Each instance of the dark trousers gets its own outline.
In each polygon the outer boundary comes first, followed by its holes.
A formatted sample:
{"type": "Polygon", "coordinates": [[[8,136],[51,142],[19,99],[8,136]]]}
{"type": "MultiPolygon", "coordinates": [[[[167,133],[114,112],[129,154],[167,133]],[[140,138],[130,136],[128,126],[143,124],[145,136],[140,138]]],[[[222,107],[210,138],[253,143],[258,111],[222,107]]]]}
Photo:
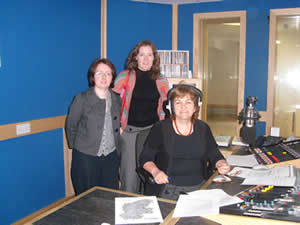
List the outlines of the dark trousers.
{"type": "Polygon", "coordinates": [[[72,156],[71,177],[73,185],[76,195],[78,195],[83,192],[95,186],[99,186],[106,187],[114,189],[118,189],[118,175],[120,160],[118,156],[116,151],[113,152],[106,156],[100,156],[102,157],[88,155],[81,152],[73,148],[72,156]]]}

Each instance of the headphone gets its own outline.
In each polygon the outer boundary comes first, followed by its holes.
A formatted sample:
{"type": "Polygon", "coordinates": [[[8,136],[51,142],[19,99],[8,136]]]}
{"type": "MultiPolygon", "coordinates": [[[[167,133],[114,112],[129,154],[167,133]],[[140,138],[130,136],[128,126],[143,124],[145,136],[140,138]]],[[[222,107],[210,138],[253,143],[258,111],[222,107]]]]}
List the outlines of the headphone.
{"type": "Polygon", "coordinates": [[[169,112],[170,113],[174,114],[174,106],[172,101],[171,100],[172,93],[178,88],[188,88],[193,90],[198,96],[198,106],[201,106],[203,97],[203,94],[201,90],[192,85],[186,84],[174,84],[172,88],[168,91],[167,95],[167,99],[165,103],[165,107],[169,112]]]}

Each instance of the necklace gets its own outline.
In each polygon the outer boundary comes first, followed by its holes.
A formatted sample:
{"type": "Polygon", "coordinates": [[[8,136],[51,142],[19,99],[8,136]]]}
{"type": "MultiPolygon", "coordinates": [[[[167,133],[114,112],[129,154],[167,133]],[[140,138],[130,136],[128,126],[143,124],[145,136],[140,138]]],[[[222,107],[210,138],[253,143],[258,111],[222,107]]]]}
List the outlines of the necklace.
{"type": "Polygon", "coordinates": [[[176,119],[174,120],[175,128],[176,130],[179,135],[184,136],[189,136],[192,132],[193,124],[191,121],[191,124],[189,132],[187,135],[182,134],[179,130],[177,126],[176,119]]]}

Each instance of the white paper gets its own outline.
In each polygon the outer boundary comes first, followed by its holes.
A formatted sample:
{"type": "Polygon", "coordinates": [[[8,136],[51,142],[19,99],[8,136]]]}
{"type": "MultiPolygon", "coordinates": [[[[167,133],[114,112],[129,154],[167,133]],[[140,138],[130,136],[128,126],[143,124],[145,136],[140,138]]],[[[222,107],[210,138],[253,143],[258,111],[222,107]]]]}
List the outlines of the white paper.
{"type": "Polygon", "coordinates": [[[180,195],[175,208],[173,215],[173,217],[186,217],[199,216],[214,215],[219,214],[219,207],[214,201],[211,197],[207,196],[204,198],[198,198],[194,196],[188,195],[180,195]]]}
{"type": "Polygon", "coordinates": [[[217,202],[216,203],[219,207],[228,205],[235,204],[242,202],[243,201],[239,198],[238,197],[229,195],[221,189],[211,189],[209,190],[200,190],[194,191],[189,193],[190,196],[194,196],[198,198],[200,198],[208,196],[211,198],[213,195],[213,199],[217,202]]]}
{"type": "Polygon", "coordinates": [[[232,138],[231,136],[214,136],[215,139],[217,144],[219,145],[217,146],[224,147],[228,147],[232,138]]]}
{"type": "Polygon", "coordinates": [[[240,177],[245,178],[245,179],[242,184],[243,185],[264,185],[285,186],[293,186],[296,184],[295,167],[293,166],[277,166],[277,167],[266,169],[261,170],[236,167],[231,171],[227,175],[240,177]]]}
{"type": "Polygon", "coordinates": [[[267,175],[268,172],[269,174],[268,170],[264,171],[265,170],[257,170],[246,168],[238,167],[234,167],[227,175],[231,176],[235,176],[243,178],[250,177],[263,176],[267,175]]]}
{"type": "Polygon", "coordinates": [[[270,185],[286,187],[290,187],[294,186],[296,181],[296,177],[259,177],[255,178],[253,177],[249,177],[251,178],[247,178],[243,181],[242,185],[270,185]]]}
{"type": "Polygon", "coordinates": [[[249,146],[249,144],[242,142],[242,140],[240,136],[234,136],[232,141],[232,145],[245,146],[249,146]]]}
{"type": "Polygon", "coordinates": [[[245,178],[249,178],[254,177],[252,178],[261,177],[287,177],[294,176],[293,169],[294,171],[293,167],[289,166],[279,166],[277,167],[259,170],[257,169],[252,169],[239,167],[235,167],[227,174],[230,176],[235,176],[245,178]]]}
{"type": "Polygon", "coordinates": [[[227,156],[226,160],[229,165],[236,166],[251,167],[258,164],[257,160],[256,159],[254,154],[250,154],[252,155],[231,155],[227,156]]]}
{"type": "Polygon", "coordinates": [[[280,137],[280,128],[278,127],[271,127],[271,136],[280,137]]]}
{"type": "Polygon", "coordinates": [[[219,207],[228,205],[235,204],[242,202],[242,200],[235,196],[231,196],[226,193],[220,189],[213,189],[209,190],[199,190],[192,192],[188,193],[188,195],[180,195],[175,208],[174,212],[173,217],[184,217],[199,216],[214,215],[219,213],[219,207]]]}
{"type": "Polygon", "coordinates": [[[160,223],[163,221],[161,213],[159,207],[157,199],[155,196],[149,196],[145,197],[123,197],[115,198],[115,224],[131,224],[152,223],[160,223]]]}

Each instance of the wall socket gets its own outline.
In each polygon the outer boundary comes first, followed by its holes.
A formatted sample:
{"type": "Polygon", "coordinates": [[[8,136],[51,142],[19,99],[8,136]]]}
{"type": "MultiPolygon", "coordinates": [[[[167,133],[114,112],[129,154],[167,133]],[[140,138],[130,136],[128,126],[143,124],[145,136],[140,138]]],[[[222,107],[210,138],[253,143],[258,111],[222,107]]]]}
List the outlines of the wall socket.
{"type": "Polygon", "coordinates": [[[18,135],[27,134],[25,133],[30,133],[31,131],[31,127],[30,123],[22,123],[24,124],[20,124],[16,125],[16,134],[18,135]]]}

